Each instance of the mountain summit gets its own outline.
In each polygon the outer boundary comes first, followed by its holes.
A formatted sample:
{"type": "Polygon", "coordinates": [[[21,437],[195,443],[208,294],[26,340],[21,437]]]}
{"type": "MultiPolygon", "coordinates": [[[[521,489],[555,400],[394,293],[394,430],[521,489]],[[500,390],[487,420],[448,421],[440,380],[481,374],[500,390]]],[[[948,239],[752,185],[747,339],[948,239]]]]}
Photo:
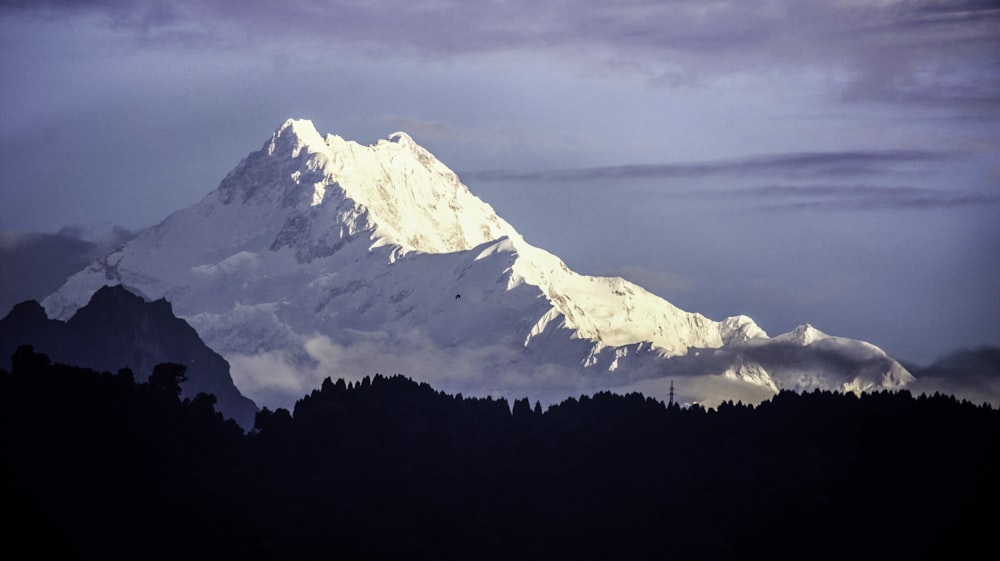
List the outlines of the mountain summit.
{"type": "Polygon", "coordinates": [[[294,247],[301,260],[310,260],[328,255],[347,237],[363,231],[370,232],[373,247],[385,245],[393,247],[395,256],[411,252],[444,253],[471,249],[483,243],[514,234],[513,228],[497,216],[491,207],[470,193],[455,174],[404,133],[398,132],[372,146],[363,146],[334,135],[321,136],[310,121],[288,119],[274,134],[264,150],[251,155],[226,178],[220,188],[227,204],[236,199],[268,208],[277,201],[282,208],[294,208],[273,241],[271,250],[294,247]]]}
{"type": "Polygon", "coordinates": [[[319,133],[310,121],[289,119],[261,147],[243,160],[201,202],[175,213],[74,276],[43,302],[50,316],[67,318],[102,285],[119,283],[149,299],[166,298],[210,346],[227,358],[239,388],[262,405],[285,406],[328,376],[350,378],[398,372],[449,391],[515,397],[526,395],[547,402],[595,389],[636,389],[662,397],[671,378],[677,378],[680,397],[712,403],[725,399],[760,400],[783,388],[862,390],[903,385],[912,378],[902,366],[869,343],[828,336],[808,326],[772,339],[746,315],[716,321],[682,310],[625,279],[578,275],[552,254],[531,245],[461,182],[455,173],[401,131],[370,146],[319,133]]]}

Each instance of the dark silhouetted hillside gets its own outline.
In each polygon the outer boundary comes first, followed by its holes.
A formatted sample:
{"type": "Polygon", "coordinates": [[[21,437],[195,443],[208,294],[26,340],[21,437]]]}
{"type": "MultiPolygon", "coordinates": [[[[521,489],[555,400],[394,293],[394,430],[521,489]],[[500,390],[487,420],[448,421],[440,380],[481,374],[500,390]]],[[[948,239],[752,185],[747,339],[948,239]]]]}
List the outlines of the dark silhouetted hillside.
{"type": "Polygon", "coordinates": [[[0,323],[0,355],[5,361],[19,345],[30,344],[57,362],[84,366],[101,371],[113,371],[126,366],[132,370],[139,381],[145,381],[155,365],[164,362],[174,362],[186,365],[188,380],[182,386],[182,396],[193,397],[201,392],[217,396],[219,410],[247,428],[251,428],[257,408],[252,401],[241,394],[233,382],[227,361],[203,343],[194,329],[185,321],[175,316],[169,303],[163,299],[149,303],[119,285],[104,287],[95,293],[88,304],[66,322],[47,318],[43,308],[34,300],[17,304],[0,323]]]}
{"type": "Polygon", "coordinates": [[[994,505],[999,497],[1000,411],[940,395],[783,393],[756,407],[725,403],[715,410],[671,406],[634,394],[622,396],[605,393],[565,401],[544,411],[522,399],[513,403],[448,395],[403,377],[378,375],[352,384],[328,379],[288,411],[263,409],[257,416],[255,430],[246,434],[214,412],[209,396],[180,400],[174,384],[185,372],[177,365],[161,366],[147,384],[134,385],[128,373],[114,375],[50,363],[45,356],[23,347],[14,354],[11,373],[0,374],[5,507],[15,515],[4,558],[51,553],[73,558],[396,559],[799,559],[890,558],[895,559],[996,558],[994,505]]]}

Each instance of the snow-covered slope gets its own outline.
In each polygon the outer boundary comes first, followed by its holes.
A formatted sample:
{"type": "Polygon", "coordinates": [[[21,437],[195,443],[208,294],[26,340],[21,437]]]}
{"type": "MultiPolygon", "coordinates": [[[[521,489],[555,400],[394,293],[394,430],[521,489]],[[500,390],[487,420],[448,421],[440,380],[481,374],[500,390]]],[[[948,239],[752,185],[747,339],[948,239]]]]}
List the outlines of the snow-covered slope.
{"type": "Polygon", "coordinates": [[[121,284],[151,299],[166,297],[207,343],[230,361],[238,386],[260,404],[284,404],[316,386],[324,376],[346,377],[399,372],[455,392],[527,395],[546,401],[587,389],[623,387],[671,376],[712,376],[710,396],[692,390],[691,397],[703,401],[765,395],[783,387],[829,387],[852,390],[905,384],[909,374],[874,345],[821,335],[800,342],[793,333],[771,339],[748,317],[738,316],[716,321],[682,310],[625,279],[582,276],[570,270],[554,255],[530,245],[486,203],[471,194],[454,173],[402,132],[367,147],[334,135],[321,136],[309,120],[289,120],[256,152],[249,155],[202,201],[174,214],[73,277],[43,303],[52,317],[67,318],[104,284],[121,284]],[[791,346],[812,355],[837,356],[846,368],[836,380],[822,369],[788,370],[767,351],[791,346]]]}

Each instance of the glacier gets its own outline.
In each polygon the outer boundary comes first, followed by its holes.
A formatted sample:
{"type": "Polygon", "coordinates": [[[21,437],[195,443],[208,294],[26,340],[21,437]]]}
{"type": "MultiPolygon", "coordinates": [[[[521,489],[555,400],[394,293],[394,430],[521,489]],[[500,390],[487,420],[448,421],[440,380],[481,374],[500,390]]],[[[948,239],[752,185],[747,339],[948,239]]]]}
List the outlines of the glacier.
{"type": "Polygon", "coordinates": [[[602,390],[639,391],[662,399],[673,379],[680,399],[711,405],[723,400],[760,401],[783,389],[828,389],[857,392],[905,386],[913,377],[897,362],[871,343],[830,336],[808,325],[772,338],[748,316],[734,316],[717,321],[679,308],[624,278],[578,275],[553,254],[532,245],[465,186],[456,174],[402,131],[367,147],[332,134],[322,136],[309,120],[289,119],[256,151],[248,155],[202,201],[174,213],[68,279],[62,287],[42,302],[50,317],[67,319],[102,286],[120,284],[150,300],[166,298],[208,345],[228,359],[238,388],[261,405],[286,407],[329,377],[351,380],[378,373],[401,373],[449,392],[555,402],[571,395],[602,390]]]}

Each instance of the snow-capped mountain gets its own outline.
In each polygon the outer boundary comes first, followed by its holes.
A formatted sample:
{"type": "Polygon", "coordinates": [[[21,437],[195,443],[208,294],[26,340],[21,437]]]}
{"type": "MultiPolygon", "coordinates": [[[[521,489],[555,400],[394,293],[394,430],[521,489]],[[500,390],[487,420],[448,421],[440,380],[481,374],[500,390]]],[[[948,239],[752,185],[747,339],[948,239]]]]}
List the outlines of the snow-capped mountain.
{"type": "Polygon", "coordinates": [[[709,402],[725,399],[759,400],[782,388],[826,388],[857,391],[903,385],[912,378],[898,363],[869,343],[828,336],[807,326],[772,339],[746,315],[716,321],[680,309],[625,279],[584,276],[570,270],[555,256],[528,243],[487,204],[473,195],[452,171],[401,131],[369,147],[333,135],[321,136],[309,120],[287,120],[257,152],[242,160],[204,200],[172,215],[76,275],[42,303],[52,317],[67,318],[104,284],[121,284],[149,299],[166,298],[210,346],[229,359],[239,389],[263,405],[286,405],[328,376],[350,378],[398,372],[455,393],[527,396],[547,402],[584,391],[607,388],[636,389],[662,397],[669,377],[687,377],[677,384],[681,396],[709,402]]]}

